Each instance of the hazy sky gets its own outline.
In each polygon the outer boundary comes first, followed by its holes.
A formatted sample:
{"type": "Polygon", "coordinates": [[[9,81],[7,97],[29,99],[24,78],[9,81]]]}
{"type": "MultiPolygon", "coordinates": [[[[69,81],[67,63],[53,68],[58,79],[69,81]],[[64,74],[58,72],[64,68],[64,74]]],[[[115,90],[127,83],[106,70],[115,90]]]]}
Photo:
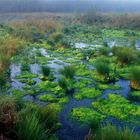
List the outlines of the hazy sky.
{"type": "Polygon", "coordinates": [[[0,0],[0,11],[16,11],[16,9],[18,9],[22,11],[28,9],[27,11],[34,10],[32,11],[36,11],[39,9],[40,11],[46,9],[49,11],[66,11],[64,10],[71,11],[75,11],[81,9],[81,12],[84,8],[84,10],[88,9],[95,8],[100,11],[107,12],[116,12],[114,11],[121,12],[140,12],[140,0],[0,0]]]}

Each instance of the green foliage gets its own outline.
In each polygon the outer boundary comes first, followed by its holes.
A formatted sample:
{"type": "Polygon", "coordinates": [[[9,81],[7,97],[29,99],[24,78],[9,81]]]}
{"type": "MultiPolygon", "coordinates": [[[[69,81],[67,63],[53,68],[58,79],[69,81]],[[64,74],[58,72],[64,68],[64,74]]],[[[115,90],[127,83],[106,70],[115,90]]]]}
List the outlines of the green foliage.
{"type": "Polygon", "coordinates": [[[25,83],[29,85],[35,85],[36,83],[36,81],[32,79],[21,79],[20,82],[25,83]]]}
{"type": "Polygon", "coordinates": [[[14,95],[12,96],[16,96],[19,97],[17,96],[21,97],[26,95],[27,93],[24,92],[26,91],[15,89],[14,89],[10,92],[14,95]]]}
{"type": "Polygon", "coordinates": [[[81,79],[75,83],[74,86],[76,88],[80,88],[78,89],[84,88],[89,85],[92,84],[92,80],[85,79],[81,79]]]}
{"type": "Polygon", "coordinates": [[[94,119],[90,121],[89,126],[91,129],[94,134],[97,130],[98,132],[98,130],[100,127],[100,120],[93,118],[94,119]]]}
{"type": "MultiPolygon", "coordinates": [[[[54,103],[50,104],[49,104],[45,107],[42,108],[44,109],[40,109],[39,112],[41,115],[41,120],[43,124],[44,122],[46,129],[47,127],[48,132],[52,134],[57,130],[58,126],[58,113],[60,112],[61,108],[62,107],[58,104],[54,103]]],[[[51,134],[50,136],[52,136],[51,134]]]]}
{"type": "Polygon", "coordinates": [[[103,115],[102,115],[96,111],[92,110],[93,109],[82,107],[78,107],[80,108],[74,108],[71,113],[72,118],[79,121],[80,122],[86,124],[91,124],[89,123],[93,120],[98,120],[96,121],[102,120],[106,117],[103,115]]]}
{"type": "Polygon", "coordinates": [[[108,47],[103,47],[99,48],[99,54],[102,55],[108,56],[111,51],[112,50],[108,47]]]}
{"type": "Polygon", "coordinates": [[[6,79],[7,81],[6,76],[5,74],[1,74],[0,77],[0,87],[4,86],[6,83],[6,79]]]}
{"type": "Polygon", "coordinates": [[[90,77],[91,73],[92,72],[88,69],[87,68],[85,65],[81,64],[77,64],[76,67],[76,75],[81,76],[90,77]]]}
{"type": "Polygon", "coordinates": [[[86,98],[94,98],[100,96],[102,93],[103,92],[94,88],[81,88],[79,92],[74,95],[74,98],[78,100],[80,100],[86,98]]]}
{"type": "Polygon", "coordinates": [[[60,97],[58,103],[60,104],[64,104],[68,103],[69,99],[68,97],[62,97],[61,99],[60,97]]]}
{"type": "Polygon", "coordinates": [[[67,65],[69,66],[65,66],[64,69],[61,69],[60,72],[63,76],[69,79],[73,79],[75,75],[76,71],[75,67],[71,65],[67,65]]]}
{"type": "Polygon", "coordinates": [[[65,35],[60,32],[55,32],[51,34],[50,39],[56,42],[59,42],[64,36],[65,35]]]}
{"type": "Polygon", "coordinates": [[[95,63],[96,68],[99,74],[100,74],[106,77],[107,78],[108,78],[111,70],[110,71],[110,66],[108,60],[105,59],[101,57],[102,58],[98,58],[95,63]]]}
{"type": "Polygon", "coordinates": [[[106,84],[99,84],[98,87],[103,90],[107,89],[114,90],[118,90],[122,88],[118,85],[114,85],[110,84],[112,85],[106,84]]]}
{"type": "Polygon", "coordinates": [[[137,57],[137,54],[133,48],[123,47],[114,47],[112,51],[113,51],[113,53],[117,58],[120,64],[120,65],[129,64],[135,61],[137,57]]]}
{"type": "Polygon", "coordinates": [[[107,126],[102,126],[96,134],[95,140],[139,140],[139,134],[135,133],[133,129],[131,130],[130,128],[126,127],[122,128],[124,129],[120,128],[117,128],[117,127],[110,124],[105,125],[107,126]]]}
{"type": "Polygon", "coordinates": [[[55,102],[57,101],[57,99],[54,95],[50,94],[44,94],[46,95],[42,95],[38,98],[42,101],[55,102]]]}
{"type": "Polygon", "coordinates": [[[19,114],[20,121],[18,123],[16,127],[17,131],[17,135],[19,139],[23,140],[30,139],[28,140],[33,139],[37,140],[39,139],[43,140],[46,139],[50,139],[52,137],[53,133],[57,128],[57,117],[58,109],[53,107],[55,106],[50,104],[46,107],[40,107],[34,104],[30,104],[32,103],[28,104],[27,104],[23,110],[22,108],[22,110],[19,114]]]}
{"type": "Polygon", "coordinates": [[[137,105],[131,103],[131,102],[120,95],[118,94],[114,95],[116,94],[109,94],[109,96],[107,100],[105,99],[101,99],[97,101],[92,103],[93,107],[97,109],[99,111],[109,116],[115,117],[122,120],[135,123],[139,123],[133,118],[136,118],[140,116],[140,107],[137,105]]]}
{"type": "Polygon", "coordinates": [[[64,38],[64,34],[60,32],[55,32],[53,33],[49,36],[48,43],[52,45],[56,45],[58,43],[64,38]]]}
{"type": "Polygon", "coordinates": [[[50,81],[46,80],[47,81],[43,81],[38,84],[37,87],[39,90],[39,92],[49,91],[55,94],[55,95],[62,96],[65,94],[62,88],[55,82],[50,81]]]}
{"type": "Polygon", "coordinates": [[[30,71],[30,65],[27,63],[23,63],[21,66],[21,70],[24,71],[30,71]]]}
{"type": "Polygon", "coordinates": [[[42,72],[44,76],[49,76],[49,75],[51,71],[49,67],[43,66],[42,67],[42,72]]]}
{"type": "Polygon", "coordinates": [[[140,102],[140,91],[133,91],[129,93],[130,100],[131,98],[132,100],[140,102]]]}
{"type": "Polygon", "coordinates": [[[35,74],[33,74],[29,72],[26,71],[24,72],[20,75],[15,77],[18,79],[25,79],[28,78],[26,79],[31,78],[36,78],[38,76],[35,74]]]}
{"type": "Polygon", "coordinates": [[[130,69],[129,73],[130,73],[128,78],[133,81],[136,81],[139,85],[140,83],[140,66],[132,66],[134,67],[130,69]]]}
{"type": "Polygon", "coordinates": [[[64,78],[62,76],[62,78],[58,80],[58,83],[60,87],[66,91],[67,89],[68,91],[68,81],[64,78]]]}
{"type": "Polygon", "coordinates": [[[18,138],[22,140],[38,140],[38,139],[42,140],[47,139],[47,136],[46,131],[44,127],[44,126],[43,122],[42,125],[39,120],[39,115],[35,112],[31,113],[33,114],[27,114],[22,121],[18,124],[17,129],[18,127],[17,132],[18,138]]]}
{"type": "Polygon", "coordinates": [[[60,87],[64,90],[65,94],[70,95],[74,92],[72,91],[74,87],[74,81],[70,80],[72,79],[67,79],[63,77],[62,78],[58,80],[58,83],[60,87]]]}

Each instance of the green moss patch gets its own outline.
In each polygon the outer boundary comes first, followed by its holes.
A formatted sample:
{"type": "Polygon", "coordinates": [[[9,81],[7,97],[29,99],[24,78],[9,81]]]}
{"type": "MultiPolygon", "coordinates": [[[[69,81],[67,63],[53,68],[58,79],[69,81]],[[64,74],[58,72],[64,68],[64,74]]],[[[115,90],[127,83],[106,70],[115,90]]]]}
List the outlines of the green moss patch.
{"type": "Polygon", "coordinates": [[[114,85],[106,84],[99,84],[98,87],[103,90],[107,89],[114,90],[118,90],[122,88],[118,85],[114,85]]]}
{"type": "Polygon", "coordinates": [[[30,85],[35,85],[36,83],[36,81],[32,79],[24,79],[20,80],[20,82],[30,85]]]}
{"type": "Polygon", "coordinates": [[[79,65],[77,65],[76,68],[77,70],[76,75],[79,76],[83,76],[90,77],[91,73],[91,71],[87,69],[85,65],[81,64],[79,65]]]}
{"type": "Polygon", "coordinates": [[[25,79],[32,78],[36,78],[39,77],[35,74],[33,74],[29,72],[24,72],[20,75],[15,77],[18,79],[25,79]]]}
{"type": "Polygon", "coordinates": [[[101,99],[97,101],[92,103],[93,107],[99,111],[109,116],[110,116],[123,120],[129,121],[135,123],[136,123],[136,119],[134,118],[139,118],[140,116],[140,106],[133,104],[128,100],[126,99],[122,96],[118,94],[119,95],[111,94],[110,94],[107,100],[105,99],[101,99]]]}
{"type": "Polygon", "coordinates": [[[45,91],[52,90],[53,87],[54,89],[57,85],[57,83],[49,81],[43,81],[38,84],[38,88],[42,91],[45,91]]]}
{"type": "Polygon", "coordinates": [[[68,103],[69,100],[68,97],[61,97],[63,98],[59,98],[58,103],[60,104],[64,104],[68,103]]]}
{"type": "Polygon", "coordinates": [[[136,101],[140,102],[140,91],[134,91],[130,93],[130,98],[136,101]]]}
{"type": "Polygon", "coordinates": [[[46,101],[51,102],[56,102],[57,100],[57,99],[54,95],[50,94],[44,94],[46,95],[41,95],[39,98],[40,100],[46,102],[46,101]]]}
{"type": "Polygon", "coordinates": [[[94,98],[101,95],[102,93],[103,92],[94,88],[82,88],[79,92],[74,95],[74,98],[78,100],[84,99],[87,98],[94,98]]]}
{"type": "Polygon", "coordinates": [[[106,117],[103,115],[102,115],[96,111],[92,109],[84,107],[80,107],[78,108],[74,108],[71,113],[71,117],[76,120],[77,120],[82,123],[87,124],[91,122],[93,120],[102,120],[106,117]]]}
{"type": "Polygon", "coordinates": [[[78,88],[83,88],[92,83],[92,80],[82,79],[81,79],[73,85],[75,86],[73,87],[78,88]]]}
{"type": "Polygon", "coordinates": [[[102,82],[106,82],[105,79],[106,78],[102,75],[101,75],[96,71],[92,71],[91,76],[91,78],[97,81],[102,82]]]}
{"type": "Polygon", "coordinates": [[[27,93],[25,91],[17,89],[14,89],[11,91],[12,95],[17,96],[21,96],[21,97],[26,95],[27,93]]]}

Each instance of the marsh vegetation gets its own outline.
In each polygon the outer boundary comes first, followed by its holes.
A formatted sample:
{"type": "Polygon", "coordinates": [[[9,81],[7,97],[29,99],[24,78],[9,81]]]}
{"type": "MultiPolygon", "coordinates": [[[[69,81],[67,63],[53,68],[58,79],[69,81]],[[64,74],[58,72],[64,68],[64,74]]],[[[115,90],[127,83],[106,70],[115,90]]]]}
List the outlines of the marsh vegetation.
{"type": "Polygon", "coordinates": [[[139,120],[140,114],[140,33],[138,29],[139,20],[131,15],[136,21],[132,26],[131,19],[125,18],[122,16],[119,18],[125,22],[116,21],[113,16],[107,15],[102,15],[95,13],[90,17],[91,12],[77,16],[66,16],[62,15],[58,18],[41,19],[37,18],[24,19],[1,24],[0,29],[0,117],[0,136],[2,139],[23,140],[72,140],[74,139],[81,140],[85,139],[90,140],[115,140],[138,140],[140,124],[139,120]],[[108,18],[110,20],[102,20],[108,18]]]}

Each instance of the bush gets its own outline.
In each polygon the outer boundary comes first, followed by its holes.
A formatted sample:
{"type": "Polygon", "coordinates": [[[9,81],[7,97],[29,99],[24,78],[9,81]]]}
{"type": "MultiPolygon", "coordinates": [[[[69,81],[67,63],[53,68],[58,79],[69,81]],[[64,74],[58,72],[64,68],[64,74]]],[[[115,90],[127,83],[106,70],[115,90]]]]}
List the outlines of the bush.
{"type": "Polygon", "coordinates": [[[106,77],[104,78],[109,78],[110,71],[111,71],[109,63],[106,59],[102,58],[100,58],[96,60],[95,65],[97,72],[102,75],[106,77]]]}
{"type": "Polygon", "coordinates": [[[99,54],[102,55],[108,56],[111,51],[109,47],[102,47],[100,48],[99,49],[99,54]]]}
{"type": "Polygon", "coordinates": [[[95,140],[139,140],[139,135],[136,133],[135,133],[133,129],[131,130],[130,128],[126,127],[122,129],[121,128],[117,128],[117,127],[110,124],[105,125],[107,126],[101,126],[101,127],[96,135],[96,136],[95,140]]]}
{"type": "Polygon", "coordinates": [[[49,67],[43,66],[42,67],[42,72],[44,76],[49,76],[51,71],[49,67]]]}
{"type": "Polygon", "coordinates": [[[43,123],[40,123],[40,116],[36,113],[38,112],[34,112],[31,114],[25,114],[27,115],[23,117],[22,120],[18,125],[17,128],[17,133],[18,139],[23,140],[43,140],[47,139],[46,131],[43,123]]]}
{"type": "Polygon", "coordinates": [[[42,140],[51,139],[51,138],[53,134],[57,128],[57,124],[58,120],[57,116],[58,110],[53,106],[51,104],[46,107],[41,107],[37,105],[30,103],[28,104],[27,104],[25,108],[19,113],[19,117],[20,119],[19,123],[18,123],[16,128],[18,139],[23,140],[42,140]]]}
{"type": "Polygon", "coordinates": [[[93,132],[97,131],[100,127],[100,120],[96,119],[94,119],[90,121],[89,125],[91,129],[93,132]]]}
{"type": "Polygon", "coordinates": [[[16,123],[18,122],[18,118],[17,111],[18,111],[20,106],[20,102],[15,98],[8,96],[0,95],[0,132],[4,134],[8,137],[11,136],[14,140],[15,136],[15,135],[13,131],[14,128],[16,123]]]}
{"type": "Polygon", "coordinates": [[[0,87],[4,86],[6,83],[6,79],[7,81],[6,76],[5,74],[1,74],[0,77],[0,87]]]}
{"type": "Polygon", "coordinates": [[[67,65],[69,66],[65,66],[64,69],[61,69],[60,72],[63,76],[67,78],[72,80],[74,78],[76,71],[75,67],[71,65],[67,65]]]}
{"type": "Polygon", "coordinates": [[[60,87],[64,90],[66,94],[68,94],[72,95],[74,91],[73,81],[71,79],[67,79],[62,77],[62,78],[58,80],[58,83],[60,87]]]}
{"type": "Polygon", "coordinates": [[[62,40],[58,42],[60,43],[56,44],[57,49],[58,48],[62,48],[60,47],[65,48],[69,48],[70,46],[70,44],[66,38],[62,38],[64,39],[60,39],[62,40]]]}
{"type": "Polygon", "coordinates": [[[67,91],[68,87],[68,84],[66,79],[64,78],[62,78],[58,80],[58,83],[60,87],[66,91],[67,91]]]}
{"type": "Polygon", "coordinates": [[[130,69],[128,77],[131,81],[131,87],[134,89],[140,89],[140,66],[134,66],[134,67],[130,69]]]}
{"type": "Polygon", "coordinates": [[[4,52],[2,55],[1,53],[3,52],[0,52],[0,73],[4,73],[6,71],[10,64],[10,58],[6,56],[5,56],[4,52]]]}
{"type": "Polygon", "coordinates": [[[113,53],[117,58],[120,65],[123,66],[125,64],[129,64],[135,61],[137,57],[137,55],[135,54],[137,54],[133,48],[123,47],[113,47],[112,52],[113,50],[113,53]]]}
{"type": "Polygon", "coordinates": [[[23,63],[21,67],[21,70],[24,71],[30,71],[30,65],[27,63],[23,63]]]}
{"type": "Polygon", "coordinates": [[[57,127],[58,123],[58,114],[59,110],[58,112],[57,107],[56,108],[52,105],[54,104],[49,104],[48,106],[43,108],[44,109],[40,109],[41,119],[42,123],[44,123],[46,127],[47,128],[49,133],[52,134],[56,130],[58,126],[57,127]]]}
{"type": "Polygon", "coordinates": [[[52,33],[49,37],[48,41],[52,44],[57,43],[63,39],[64,38],[64,34],[60,32],[56,32],[52,33]]]}

